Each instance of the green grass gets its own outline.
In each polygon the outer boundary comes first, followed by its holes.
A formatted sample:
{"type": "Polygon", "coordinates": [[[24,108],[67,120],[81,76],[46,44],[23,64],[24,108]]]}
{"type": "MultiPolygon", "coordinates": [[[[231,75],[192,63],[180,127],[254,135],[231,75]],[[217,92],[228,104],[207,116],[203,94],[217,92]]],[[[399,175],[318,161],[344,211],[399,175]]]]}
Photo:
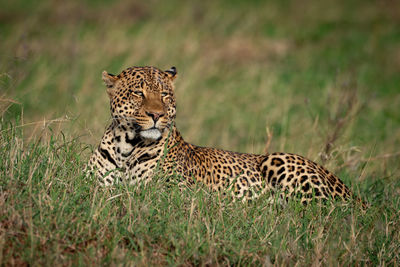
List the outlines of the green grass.
{"type": "Polygon", "coordinates": [[[295,1],[164,1],[68,1],[62,4],[52,1],[0,1],[0,106],[1,118],[0,141],[0,263],[8,265],[96,265],[100,264],[173,265],[251,265],[266,264],[307,266],[311,264],[338,265],[398,265],[400,252],[400,163],[400,16],[394,3],[355,0],[330,2],[313,0],[306,4],[295,1]],[[165,69],[175,65],[178,70],[176,89],[178,107],[177,124],[186,140],[195,144],[243,152],[262,153],[267,140],[266,127],[273,133],[268,151],[282,151],[298,153],[323,164],[335,173],[360,196],[372,205],[365,214],[354,206],[334,203],[325,207],[311,206],[304,209],[293,202],[284,208],[266,204],[265,197],[246,205],[211,193],[198,185],[193,189],[180,191],[161,177],[147,186],[104,189],[85,177],[82,170],[94,145],[98,143],[109,118],[108,101],[101,75],[103,69],[115,74],[132,65],[153,65],[165,69]]]}
{"type": "MultiPolygon", "coordinates": [[[[221,264],[226,265],[295,264],[308,265],[312,263],[334,265],[338,263],[345,264],[396,265],[399,261],[399,219],[400,200],[396,192],[388,191],[386,186],[374,185],[373,194],[377,196],[371,203],[371,208],[364,212],[359,207],[348,204],[334,203],[322,207],[316,204],[305,208],[293,200],[286,206],[266,205],[266,196],[246,204],[208,191],[200,185],[182,191],[172,182],[167,183],[164,177],[157,177],[151,184],[135,186],[122,185],[111,188],[102,188],[92,179],[86,178],[82,170],[84,160],[81,156],[85,148],[78,140],[66,140],[62,135],[56,140],[53,136],[48,142],[25,144],[20,130],[4,123],[1,129],[1,151],[6,151],[0,162],[0,168],[7,178],[1,180],[1,189],[2,261],[9,264],[60,265],[96,265],[121,264],[156,265],[160,264],[177,265],[221,264]]],[[[399,180],[391,182],[390,187],[399,187],[399,180]]]]}

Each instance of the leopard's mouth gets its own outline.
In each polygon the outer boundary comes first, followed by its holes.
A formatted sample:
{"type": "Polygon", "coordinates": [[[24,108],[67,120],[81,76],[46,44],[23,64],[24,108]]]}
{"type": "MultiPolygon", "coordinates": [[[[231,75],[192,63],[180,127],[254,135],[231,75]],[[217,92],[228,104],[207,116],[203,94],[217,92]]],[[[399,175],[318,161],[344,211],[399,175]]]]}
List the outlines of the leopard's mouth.
{"type": "Polygon", "coordinates": [[[152,128],[145,130],[140,131],[140,136],[147,139],[155,140],[159,140],[161,137],[161,131],[157,128],[156,127],[152,127],[152,128]]]}

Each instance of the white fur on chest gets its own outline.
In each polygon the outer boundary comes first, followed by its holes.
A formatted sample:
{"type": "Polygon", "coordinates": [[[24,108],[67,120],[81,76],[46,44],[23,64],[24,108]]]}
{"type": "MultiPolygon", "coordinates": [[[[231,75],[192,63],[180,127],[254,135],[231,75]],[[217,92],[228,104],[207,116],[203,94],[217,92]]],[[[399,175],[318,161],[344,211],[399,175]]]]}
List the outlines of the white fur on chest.
{"type": "Polygon", "coordinates": [[[136,135],[134,131],[124,131],[121,129],[117,128],[116,130],[115,128],[114,139],[118,139],[116,140],[114,140],[115,147],[118,148],[118,153],[125,154],[130,154],[132,151],[133,147],[130,143],[126,142],[126,138],[130,139],[128,140],[132,140],[134,139],[136,135]]]}

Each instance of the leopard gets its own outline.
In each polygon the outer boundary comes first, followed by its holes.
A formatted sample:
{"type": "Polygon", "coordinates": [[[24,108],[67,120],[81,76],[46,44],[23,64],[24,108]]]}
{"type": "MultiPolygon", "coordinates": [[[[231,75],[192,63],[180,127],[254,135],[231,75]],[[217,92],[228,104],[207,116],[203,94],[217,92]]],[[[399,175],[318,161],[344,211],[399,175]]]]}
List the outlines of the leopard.
{"type": "Polygon", "coordinates": [[[296,154],[280,152],[256,154],[233,152],[215,148],[196,146],[185,141],[176,126],[176,100],[174,82],[178,75],[175,66],[163,71],[159,68],[148,66],[133,66],[116,75],[103,71],[102,78],[106,86],[110,103],[111,121],[105,131],[99,144],[89,159],[87,166],[87,173],[96,178],[101,186],[109,186],[119,183],[135,184],[141,182],[148,183],[161,172],[167,176],[175,176],[184,184],[190,186],[196,183],[204,185],[212,191],[227,192],[234,198],[250,200],[268,192],[271,196],[285,201],[294,198],[306,205],[314,200],[326,202],[330,199],[348,200],[357,199],[346,185],[334,174],[321,165],[302,156],[296,154]]]}

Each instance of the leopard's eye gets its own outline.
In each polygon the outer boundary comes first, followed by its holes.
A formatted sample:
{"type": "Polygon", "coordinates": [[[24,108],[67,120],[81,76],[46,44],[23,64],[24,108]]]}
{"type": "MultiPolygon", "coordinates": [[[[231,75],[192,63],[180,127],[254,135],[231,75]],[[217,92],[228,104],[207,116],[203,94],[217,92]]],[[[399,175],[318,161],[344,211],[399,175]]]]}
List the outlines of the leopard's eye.
{"type": "Polygon", "coordinates": [[[134,91],[134,95],[135,94],[139,96],[144,96],[143,92],[141,91],[134,91]]]}
{"type": "Polygon", "coordinates": [[[166,92],[162,92],[161,95],[163,97],[168,96],[168,93],[166,92]]]}

